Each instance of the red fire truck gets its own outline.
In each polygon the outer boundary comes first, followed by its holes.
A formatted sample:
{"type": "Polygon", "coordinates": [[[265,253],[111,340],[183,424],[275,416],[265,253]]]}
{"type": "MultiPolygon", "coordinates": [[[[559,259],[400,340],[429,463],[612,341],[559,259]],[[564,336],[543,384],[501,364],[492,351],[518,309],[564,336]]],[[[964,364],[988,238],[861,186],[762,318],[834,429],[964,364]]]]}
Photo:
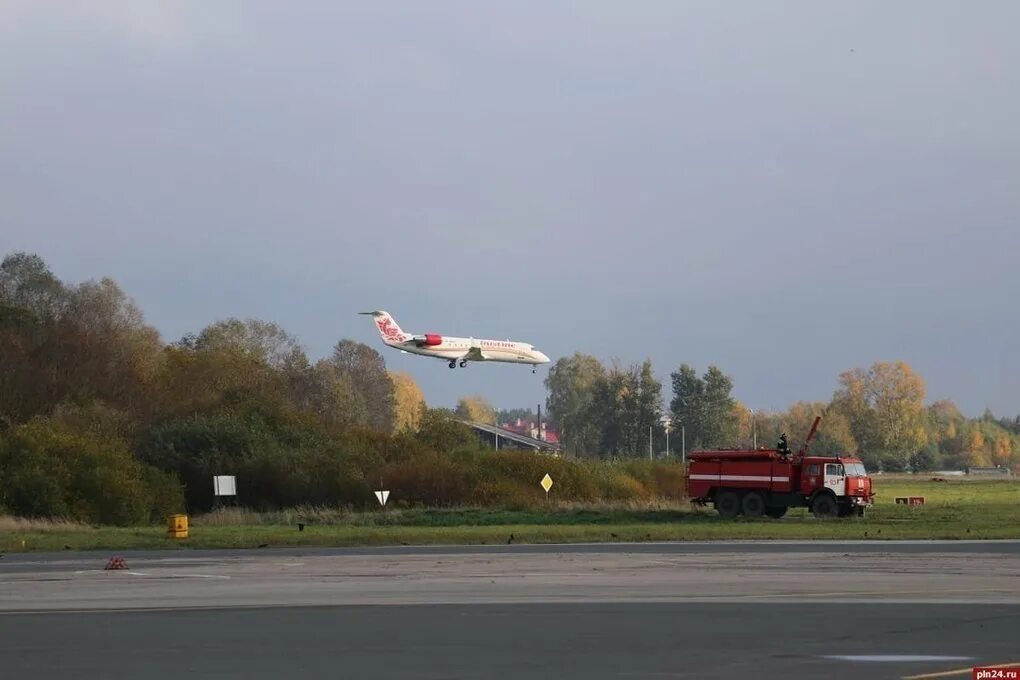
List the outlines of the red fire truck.
{"type": "Polygon", "coordinates": [[[863,517],[865,509],[873,504],[872,482],[859,458],[846,456],[834,457],[816,457],[806,455],[821,419],[817,417],[804,444],[795,454],[785,444],[785,434],[780,447],[774,449],[724,450],[698,451],[690,453],[687,480],[688,497],[696,504],[712,503],[721,516],[731,518],[740,514],[750,517],[767,516],[780,519],[791,507],[807,507],[818,518],[843,517],[854,515],[863,517]]]}

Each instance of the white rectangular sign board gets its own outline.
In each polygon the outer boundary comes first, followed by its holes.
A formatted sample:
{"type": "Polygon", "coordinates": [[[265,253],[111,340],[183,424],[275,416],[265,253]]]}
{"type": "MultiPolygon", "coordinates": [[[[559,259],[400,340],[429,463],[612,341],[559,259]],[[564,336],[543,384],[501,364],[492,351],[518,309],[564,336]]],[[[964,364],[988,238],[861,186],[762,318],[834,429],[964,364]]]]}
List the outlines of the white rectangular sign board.
{"type": "Polygon", "coordinates": [[[214,476],[214,492],[216,496],[236,496],[236,481],[235,476],[214,476]]]}

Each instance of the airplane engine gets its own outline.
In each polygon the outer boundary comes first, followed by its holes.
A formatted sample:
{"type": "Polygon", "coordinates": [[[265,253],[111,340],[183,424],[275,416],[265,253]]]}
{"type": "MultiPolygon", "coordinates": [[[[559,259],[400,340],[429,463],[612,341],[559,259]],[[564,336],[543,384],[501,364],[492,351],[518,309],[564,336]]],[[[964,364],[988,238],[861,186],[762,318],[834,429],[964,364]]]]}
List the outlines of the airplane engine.
{"type": "Polygon", "coordinates": [[[438,334],[433,334],[429,333],[422,336],[417,336],[414,338],[415,342],[418,346],[434,346],[442,344],[443,340],[442,336],[438,334]]]}

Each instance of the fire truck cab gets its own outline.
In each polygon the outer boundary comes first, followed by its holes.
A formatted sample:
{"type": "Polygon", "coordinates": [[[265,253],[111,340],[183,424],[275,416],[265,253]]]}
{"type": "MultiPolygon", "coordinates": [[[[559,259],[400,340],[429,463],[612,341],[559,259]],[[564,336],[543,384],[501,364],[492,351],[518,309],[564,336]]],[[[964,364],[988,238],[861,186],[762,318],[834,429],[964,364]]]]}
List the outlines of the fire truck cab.
{"type": "Polygon", "coordinates": [[[807,507],[818,518],[861,516],[873,502],[872,484],[860,459],[852,456],[827,457],[807,456],[807,451],[821,418],[816,418],[806,442],[799,452],[793,453],[784,448],[768,449],[697,451],[690,454],[687,478],[688,495],[692,502],[703,505],[711,502],[722,517],[734,517],[741,514],[750,517],[767,516],[780,519],[790,507],[807,507]]]}

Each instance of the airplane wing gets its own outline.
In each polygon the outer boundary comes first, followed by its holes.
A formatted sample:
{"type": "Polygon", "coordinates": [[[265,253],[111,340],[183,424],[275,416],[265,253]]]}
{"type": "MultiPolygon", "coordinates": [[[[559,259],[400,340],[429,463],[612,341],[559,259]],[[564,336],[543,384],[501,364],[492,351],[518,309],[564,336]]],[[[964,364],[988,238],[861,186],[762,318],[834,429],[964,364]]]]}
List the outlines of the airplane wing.
{"type": "Polygon", "coordinates": [[[472,347],[470,350],[460,357],[461,360],[476,361],[485,361],[490,358],[482,352],[480,348],[476,347],[472,347]]]}

